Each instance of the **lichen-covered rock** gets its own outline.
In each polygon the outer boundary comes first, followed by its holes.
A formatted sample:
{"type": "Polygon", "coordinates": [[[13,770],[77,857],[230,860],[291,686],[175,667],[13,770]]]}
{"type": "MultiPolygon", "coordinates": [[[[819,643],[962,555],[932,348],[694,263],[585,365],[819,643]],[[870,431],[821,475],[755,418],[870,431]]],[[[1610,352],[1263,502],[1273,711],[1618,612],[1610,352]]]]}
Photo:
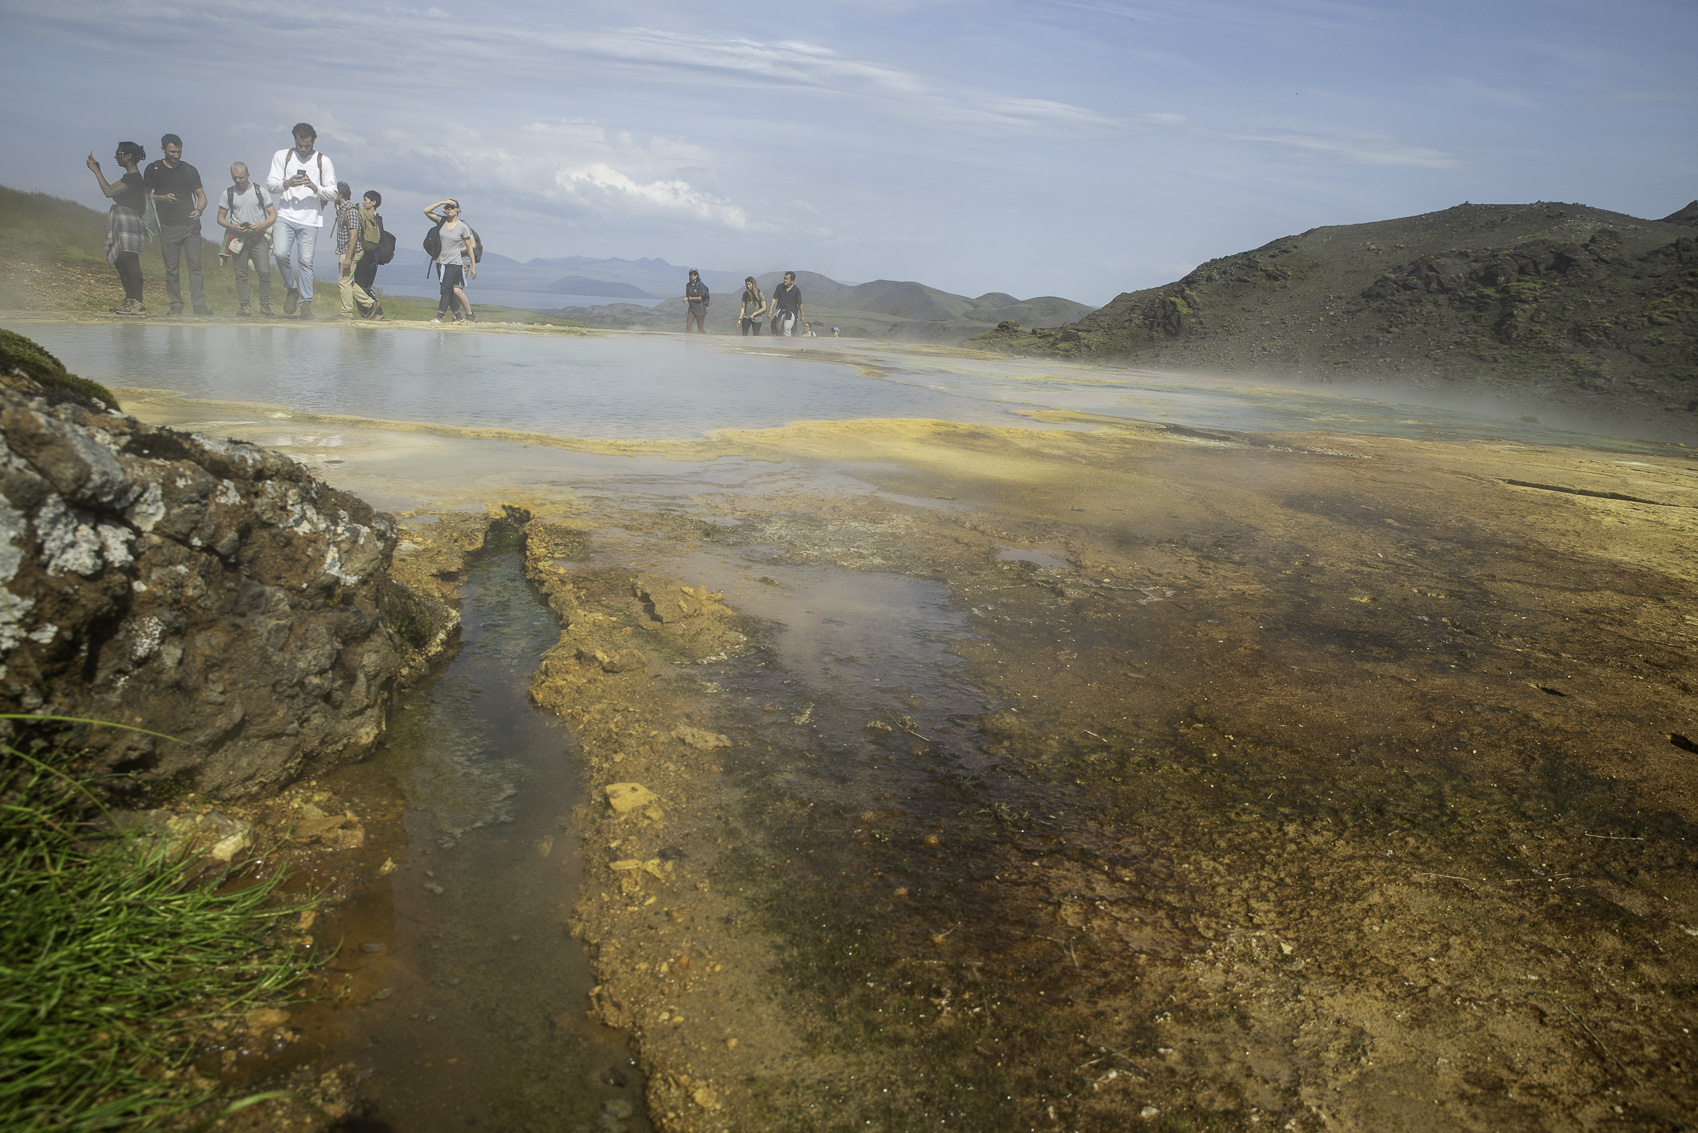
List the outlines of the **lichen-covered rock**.
{"type": "Polygon", "coordinates": [[[72,739],[108,767],[138,770],[151,777],[183,777],[208,796],[237,798],[361,756],[382,736],[400,662],[396,637],[381,615],[380,602],[397,533],[391,518],[313,478],[305,467],[255,446],[146,426],[95,401],[40,382],[24,367],[8,364],[0,374],[0,711],[96,719],[171,736],[172,740],[111,728],[81,728],[72,739]]]}

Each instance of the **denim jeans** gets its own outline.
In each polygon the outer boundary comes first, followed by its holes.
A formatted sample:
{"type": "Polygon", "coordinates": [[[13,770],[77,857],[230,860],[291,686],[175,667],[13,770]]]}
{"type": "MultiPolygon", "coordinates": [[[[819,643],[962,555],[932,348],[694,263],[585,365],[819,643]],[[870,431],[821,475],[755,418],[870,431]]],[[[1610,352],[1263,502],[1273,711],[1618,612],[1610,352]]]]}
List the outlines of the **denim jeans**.
{"type": "Polygon", "coordinates": [[[282,280],[286,289],[298,289],[300,302],[310,302],[313,294],[313,262],[319,228],[278,218],[273,227],[274,250],[282,280]]]}

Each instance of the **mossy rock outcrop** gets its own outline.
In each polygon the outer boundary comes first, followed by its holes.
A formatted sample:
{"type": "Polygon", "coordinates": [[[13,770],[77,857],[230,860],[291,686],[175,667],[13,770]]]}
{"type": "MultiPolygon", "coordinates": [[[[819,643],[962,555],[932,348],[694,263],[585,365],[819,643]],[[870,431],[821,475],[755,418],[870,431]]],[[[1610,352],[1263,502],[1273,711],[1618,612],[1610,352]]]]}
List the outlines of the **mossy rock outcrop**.
{"type": "Polygon", "coordinates": [[[70,396],[103,408],[115,410],[121,408],[115,395],[103,385],[69,372],[60,360],[33,340],[9,330],[0,328],[0,373],[12,378],[21,377],[29,379],[41,387],[40,393],[51,401],[58,401],[70,396]]]}

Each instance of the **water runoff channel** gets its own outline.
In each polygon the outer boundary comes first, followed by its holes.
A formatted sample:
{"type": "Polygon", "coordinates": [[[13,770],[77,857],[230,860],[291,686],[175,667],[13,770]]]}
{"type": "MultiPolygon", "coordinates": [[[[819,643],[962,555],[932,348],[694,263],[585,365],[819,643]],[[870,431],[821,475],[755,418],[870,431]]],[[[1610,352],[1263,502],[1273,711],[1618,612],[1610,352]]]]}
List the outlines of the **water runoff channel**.
{"type": "MultiPolygon", "coordinates": [[[[343,940],[334,964],[342,995],[297,1013],[305,1039],[286,1062],[353,1064],[373,1110],[348,1128],[414,1133],[453,1129],[644,1131],[651,1128],[643,1109],[643,1080],[624,1035],[595,1022],[585,1010],[593,978],[586,953],[567,928],[583,879],[576,812],[587,802],[569,728],[530,705],[530,675],[561,627],[524,577],[519,527],[498,522],[467,570],[460,650],[444,673],[404,693],[383,751],[325,781],[340,797],[365,800],[373,883],[352,893],[325,925],[343,940]]],[[[1024,410],[1055,408],[1235,429],[1279,429],[1326,414],[1362,433],[1503,435],[1505,423],[1339,399],[1309,405],[1243,390],[1206,391],[1080,368],[860,353],[804,357],[757,347],[710,349],[671,337],[614,336],[563,343],[540,336],[361,334],[322,329],[34,324],[22,327],[79,372],[117,387],[144,386],[318,414],[623,439],[694,437],[718,427],[770,427],[794,420],[905,416],[1031,427],[1024,410]]],[[[887,587],[865,577],[815,581],[826,616],[787,630],[789,668],[833,700],[876,699],[878,689],[833,689],[818,657],[859,650],[873,673],[915,667],[914,642],[930,641],[903,689],[923,688],[939,710],[985,707],[948,681],[948,644],[966,628],[934,585],[892,577],[887,587]]],[[[739,564],[695,562],[696,573],[759,611],[760,587],[738,596],[739,564]]]]}
{"type": "Polygon", "coordinates": [[[329,963],[327,993],[293,1012],[302,1039],[267,1070],[352,1066],[365,1110],[343,1126],[358,1133],[415,1133],[465,1129],[639,1132],[651,1129],[643,1110],[643,1079],[623,1033],[597,1024],[585,1010],[593,978],[585,949],[568,932],[569,911],[583,882],[578,820],[585,794],[569,728],[530,705],[529,677],[542,652],[558,638],[559,623],[524,576],[519,526],[498,522],[468,566],[461,591],[462,643],[446,670],[402,693],[384,746],[370,758],[315,782],[354,804],[368,829],[360,883],[322,912],[314,932],[338,949],[329,963]]]}

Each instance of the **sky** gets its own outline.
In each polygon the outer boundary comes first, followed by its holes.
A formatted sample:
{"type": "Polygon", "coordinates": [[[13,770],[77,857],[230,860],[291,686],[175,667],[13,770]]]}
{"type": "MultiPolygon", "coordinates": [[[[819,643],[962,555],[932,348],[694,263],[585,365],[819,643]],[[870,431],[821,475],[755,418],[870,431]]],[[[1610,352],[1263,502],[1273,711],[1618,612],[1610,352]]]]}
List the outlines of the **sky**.
{"type": "Polygon", "coordinates": [[[1098,306],[1121,292],[1174,281],[1199,263],[1314,227],[1408,216],[1460,204],[1564,200],[1656,219],[1698,197],[1698,4],[1690,0],[1409,0],[1400,4],[1330,0],[842,0],[765,5],[490,2],[439,8],[377,1],[0,0],[0,183],[105,207],[84,159],[91,148],[110,174],[114,143],[136,139],[156,158],[160,134],[174,131],[214,192],[234,159],[262,168],[303,119],[356,193],[380,189],[391,228],[425,227],[417,209],[452,194],[492,251],[513,257],[657,257],[674,264],[733,271],[808,270],[843,281],[916,280],[962,294],[1060,295],[1098,306]]]}

